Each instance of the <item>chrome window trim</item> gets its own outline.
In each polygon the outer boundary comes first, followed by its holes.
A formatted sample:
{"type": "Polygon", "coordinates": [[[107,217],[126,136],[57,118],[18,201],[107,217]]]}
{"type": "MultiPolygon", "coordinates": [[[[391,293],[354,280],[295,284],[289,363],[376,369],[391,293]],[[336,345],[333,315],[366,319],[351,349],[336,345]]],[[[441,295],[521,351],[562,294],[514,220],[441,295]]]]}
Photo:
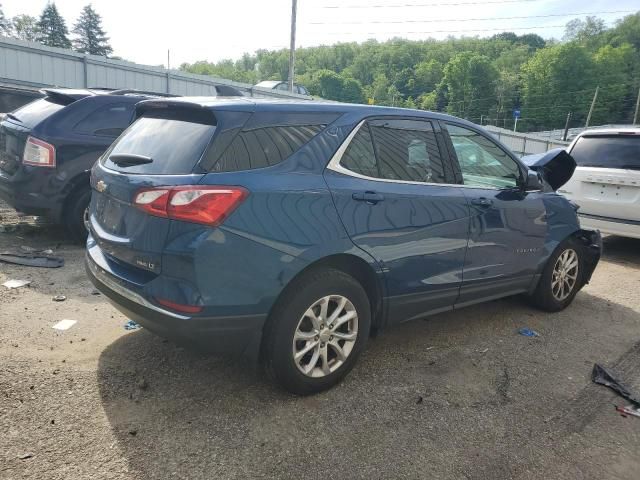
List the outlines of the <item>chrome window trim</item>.
{"type": "MultiPolygon", "coordinates": [[[[406,184],[413,185],[423,185],[445,187],[454,187],[469,188],[500,191],[504,189],[493,187],[482,187],[460,184],[438,183],[428,182],[410,181],[372,177],[357,173],[350,170],[341,165],[341,160],[351,142],[360,129],[368,120],[364,119],[353,129],[334,154],[327,165],[327,169],[349,176],[366,180],[384,183],[406,184]]],[[[423,119],[416,119],[417,122],[423,119]]]]}

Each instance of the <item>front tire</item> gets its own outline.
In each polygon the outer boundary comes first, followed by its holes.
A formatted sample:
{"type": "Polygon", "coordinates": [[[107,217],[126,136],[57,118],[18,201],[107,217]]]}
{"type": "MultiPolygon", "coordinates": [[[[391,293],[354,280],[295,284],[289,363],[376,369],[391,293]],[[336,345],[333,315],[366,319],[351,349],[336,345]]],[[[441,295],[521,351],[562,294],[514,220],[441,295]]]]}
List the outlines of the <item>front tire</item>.
{"type": "Polygon", "coordinates": [[[585,272],[584,246],[579,242],[571,237],[560,243],[547,262],[535,291],[531,298],[533,305],[542,310],[550,312],[560,311],[567,307],[584,284],[583,280],[585,272]]]}
{"type": "Polygon", "coordinates": [[[369,298],[361,285],[352,277],[340,271],[332,269],[322,269],[306,274],[289,286],[272,311],[266,328],[263,349],[267,372],[285,389],[294,394],[307,395],[328,389],[344,378],[354,366],[369,337],[371,318],[369,298]]]}

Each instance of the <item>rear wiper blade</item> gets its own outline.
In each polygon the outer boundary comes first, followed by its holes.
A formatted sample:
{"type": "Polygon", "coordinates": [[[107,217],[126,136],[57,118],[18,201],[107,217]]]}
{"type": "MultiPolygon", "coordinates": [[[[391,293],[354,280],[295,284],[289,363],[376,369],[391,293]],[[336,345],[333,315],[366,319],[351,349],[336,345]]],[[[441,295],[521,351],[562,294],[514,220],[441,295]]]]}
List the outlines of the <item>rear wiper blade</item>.
{"type": "Polygon", "coordinates": [[[139,165],[152,163],[153,159],[150,157],[134,154],[113,154],[109,156],[109,160],[117,165],[122,167],[139,165]]]}

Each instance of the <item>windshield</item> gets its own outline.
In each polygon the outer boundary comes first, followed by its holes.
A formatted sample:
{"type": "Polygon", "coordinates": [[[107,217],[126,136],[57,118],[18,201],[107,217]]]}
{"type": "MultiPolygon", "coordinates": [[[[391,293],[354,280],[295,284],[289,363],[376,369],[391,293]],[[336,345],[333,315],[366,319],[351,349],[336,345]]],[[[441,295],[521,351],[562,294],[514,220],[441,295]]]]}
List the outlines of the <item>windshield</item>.
{"type": "Polygon", "coordinates": [[[604,136],[582,137],[578,140],[570,153],[575,160],[578,166],[640,170],[640,135],[617,135],[615,136],[604,136]]]}

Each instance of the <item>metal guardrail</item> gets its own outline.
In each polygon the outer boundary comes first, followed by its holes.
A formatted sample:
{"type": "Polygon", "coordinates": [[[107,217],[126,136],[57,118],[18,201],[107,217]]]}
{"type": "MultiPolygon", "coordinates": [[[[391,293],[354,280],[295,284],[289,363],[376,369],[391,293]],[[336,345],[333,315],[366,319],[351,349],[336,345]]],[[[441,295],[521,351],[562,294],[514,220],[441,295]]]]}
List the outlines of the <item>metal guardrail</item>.
{"type": "Polygon", "coordinates": [[[535,135],[524,133],[513,132],[502,128],[486,125],[482,127],[488,131],[508,147],[515,153],[520,156],[539,153],[543,153],[554,148],[564,148],[570,144],[567,142],[546,138],[535,135]]]}
{"type": "Polygon", "coordinates": [[[267,98],[290,98],[310,101],[310,97],[289,92],[252,87],[252,85],[204,75],[196,75],[176,70],[144,65],[97,56],[80,54],[71,50],[49,47],[36,43],[0,37],[0,84],[12,87],[24,87],[35,90],[45,87],[59,87],[76,88],[99,87],[119,89],[124,88],[162,92],[185,96],[215,96],[215,85],[233,86],[248,96],[267,98]]]}

